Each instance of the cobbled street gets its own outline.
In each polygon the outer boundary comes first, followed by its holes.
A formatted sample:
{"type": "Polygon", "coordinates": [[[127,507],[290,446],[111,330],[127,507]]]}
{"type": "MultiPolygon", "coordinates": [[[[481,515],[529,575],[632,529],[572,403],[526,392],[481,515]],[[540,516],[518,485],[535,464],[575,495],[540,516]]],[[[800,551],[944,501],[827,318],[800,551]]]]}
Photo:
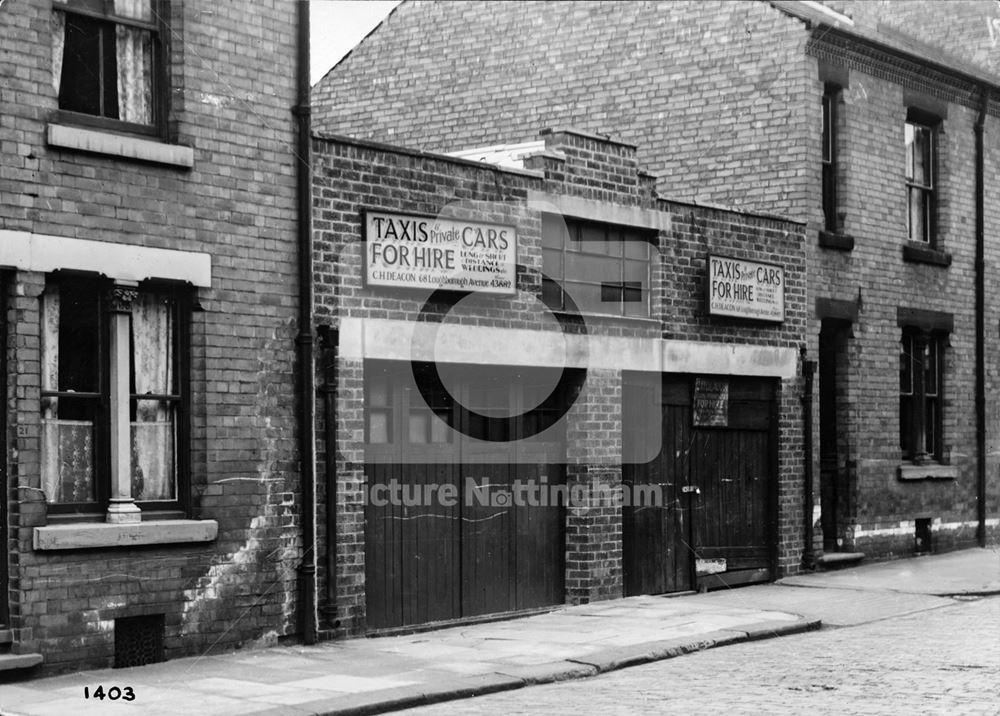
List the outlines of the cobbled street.
{"type": "Polygon", "coordinates": [[[587,680],[536,687],[405,711],[411,715],[458,714],[613,714],[639,713],[898,714],[1000,714],[1000,596],[953,600],[952,605],[846,628],[835,628],[793,636],[724,647],[618,671],[587,680]]]}

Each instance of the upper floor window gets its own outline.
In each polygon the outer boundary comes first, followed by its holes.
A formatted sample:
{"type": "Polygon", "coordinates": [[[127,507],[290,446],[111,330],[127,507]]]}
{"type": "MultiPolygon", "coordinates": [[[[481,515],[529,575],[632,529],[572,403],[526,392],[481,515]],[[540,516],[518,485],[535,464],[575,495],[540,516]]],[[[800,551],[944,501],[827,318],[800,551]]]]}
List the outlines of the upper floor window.
{"type": "Polygon", "coordinates": [[[164,16],[158,0],[63,0],[55,3],[53,38],[53,81],[57,89],[59,110],[72,114],[73,120],[80,123],[150,134],[158,133],[163,114],[163,92],[165,81],[161,20],[164,16]]]}
{"type": "Polygon", "coordinates": [[[908,120],[905,125],[907,213],[907,227],[909,241],[921,242],[933,246],[935,242],[935,212],[936,208],[935,181],[936,141],[934,129],[929,124],[908,120]]]}
{"type": "Polygon", "coordinates": [[[839,228],[837,215],[836,134],[836,104],[840,89],[834,85],[825,85],[822,101],[822,204],[824,215],[824,230],[831,232],[837,232],[839,228]]]}
{"type": "Polygon", "coordinates": [[[572,310],[573,304],[582,313],[643,317],[650,316],[650,234],[636,229],[545,214],[543,218],[543,301],[556,310],[572,310]]]}

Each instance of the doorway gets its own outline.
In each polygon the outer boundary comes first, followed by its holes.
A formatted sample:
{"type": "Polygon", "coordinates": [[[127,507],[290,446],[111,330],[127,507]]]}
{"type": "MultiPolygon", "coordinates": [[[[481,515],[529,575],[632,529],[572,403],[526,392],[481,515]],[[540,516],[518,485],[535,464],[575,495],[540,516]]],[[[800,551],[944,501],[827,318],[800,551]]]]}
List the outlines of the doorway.
{"type": "MultiPolygon", "coordinates": [[[[777,432],[777,380],[763,378],[665,375],[661,381],[662,439],[658,455],[648,463],[623,465],[623,483],[634,492],[637,485],[659,485],[663,498],[660,506],[626,505],[623,509],[623,566],[625,595],[665,593],[773,580],[776,560],[777,432]]],[[[625,388],[626,413],[642,409],[635,406],[652,394],[639,381],[625,388]]]]}

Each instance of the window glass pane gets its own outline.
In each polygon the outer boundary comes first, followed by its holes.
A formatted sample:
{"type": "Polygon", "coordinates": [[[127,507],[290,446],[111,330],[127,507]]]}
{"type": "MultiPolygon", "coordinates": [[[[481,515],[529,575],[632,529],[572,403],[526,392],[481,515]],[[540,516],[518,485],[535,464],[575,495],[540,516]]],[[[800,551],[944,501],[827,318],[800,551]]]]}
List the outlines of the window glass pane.
{"type": "Polygon", "coordinates": [[[905,124],[904,133],[906,156],[906,179],[911,181],[915,178],[914,169],[914,157],[915,127],[908,123],[905,124]]]}
{"type": "Polygon", "coordinates": [[[431,433],[431,442],[436,443],[444,443],[450,441],[452,432],[447,422],[448,412],[435,411],[430,421],[431,433]]]}
{"type": "Polygon", "coordinates": [[[561,310],[565,308],[562,296],[562,288],[558,282],[543,277],[542,286],[542,302],[552,310],[561,310]]]}
{"type": "Polygon", "coordinates": [[[61,391],[96,392],[100,390],[99,362],[100,358],[99,300],[95,284],[64,280],[58,287],[53,286],[47,289],[44,309],[47,323],[46,330],[55,333],[47,336],[45,343],[47,354],[44,359],[48,367],[57,366],[58,376],[57,389],[61,391]],[[49,323],[57,314],[58,318],[54,325],[49,323]]]}
{"type": "Polygon", "coordinates": [[[928,341],[925,354],[924,367],[924,390],[926,395],[937,395],[938,357],[937,340],[928,341]]]}
{"type": "Polygon", "coordinates": [[[621,281],[621,268],[620,261],[611,258],[599,256],[591,256],[574,253],[567,253],[565,257],[565,278],[571,280],[577,280],[597,283],[609,281],[621,281]]]}
{"type": "Polygon", "coordinates": [[[913,182],[925,186],[931,186],[931,130],[927,127],[907,123],[906,130],[907,178],[913,182]]]}
{"type": "Polygon", "coordinates": [[[623,290],[621,282],[605,282],[601,284],[601,298],[602,302],[611,306],[617,306],[621,303],[623,290]]]}
{"type": "Polygon", "coordinates": [[[564,274],[562,263],[562,251],[552,250],[554,249],[543,248],[542,255],[543,263],[542,270],[545,275],[555,280],[561,280],[564,274]]]}
{"type": "Polygon", "coordinates": [[[581,223],[579,226],[579,240],[572,243],[572,250],[581,251],[592,253],[607,253],[607,228],[601,225],[586,223],[581,223]]]}
{"type": "Polygon", "coordinates": [[[136,400],[136,418],[131,424],[132,497],[138,501],[171,500],[177,499],[175,463],[175,406],[164,400],[136,400]]]}
{"type": "Polygon", "coordinates": [[[418,411],[411,411],[409,415],[408,428],[409,442],[420,444],[428,442],[429,422],[429,412],[420,410],[418,411]]]}
{"type": "Polygon", "coordinates": [[[650,313],[649,306],[649,292],[645,290],[638,292],[627,287],[625,288],[624,295],[625,300],[623,304],[624,308],[624,313],[627,316],[640,317],[648,317],[650,313]],[[637,295],[638,293],[638,300],[629,300],[637,295]]]}
{"type": "Polygon", "coordinates": [[[94,475],[94,416],[96,405],[90,401],[74,401],[61,398],[62,408],[73,402],[77,403],[73,410],[65,410],[81,416],[90,412],[90,419],[64,419],[57,416],[58,411],[53,398],[43,402],[42,433],[42,488],[48,501],[52,503],[71,503],[94,502],[96,498],[94,475]]]}
{"type": "Polygon", "coordinates": [[[826,93],[822,99],[822,158],[824,162],[828,162],[832,160],[832,142],[831,119],[831,97],[826,93]]]}
{"type": "Polygon", "coordinates": [[[630,260],[626,259],[624,267],[624,280],[627,282],[636,282],[641,283],[645,288],[649,283],[649,266],[648,262],[630,260]]]}
{"type": "Polygon", "coordinates": [[[910,240],[924,242],[929,240],[927,219],[929,214],[928,195],[924,190],[913,187],[908,187],[909,207],[908,223],[910,240]]]}
{"type": "Polygon", "coordinates": [[[907,458],[911,457],[910,443],[912,438],[912,397],[908,395],[901,395],[900,400],[900,446],[903,451],[903,456],[907,458]]]}
{"type": "Polygon", "coordinates": [[[118,100],[118,114],[123,121],[144,124],[153,124],[152,109],[153,105],[152,90],[152,42],[151,33],[146,30],[118,25],[115,29],[115,54],[117,69],[116,81],[115,88],[118,100]]]}
{"type": "Polygon", "coordinates": [[[561,216],[550,214],[543,214],[542,221],[542,243],[543,247],[553,248],[561,251],[567,242],[568,238],[566,223],[561,216]]]}
{"type": "Polygon", "coordinates": [[[152,0],[114,0],[113,6],[115,14],[120,16],[147,21],[153,20],[152,4],[152,0]]]}
{"type": "Polygon", "coordinates": [[[389,384],[386,376],[375,376],[369,378],[367,382],[368,398],[369,405],[376,406],[389,406],[389,384]]]}
{"type": "Polygon", "coordinates": [[[65,31],[59,90],[59,108],[91,115],[103,116],[101,75],[102,71],[102,48],[108,36],[108,23],[88,17],[67,14],[65,20],[65,31]]]}
{"type": "Polygon", "coordinates": [[[927,398],[925,401],[925,441],[924,448],[925,452],[931,455],[937,455],[937,408],[938,406],[936,398],[927,398]]]}
{"type": "Polygon", "coordinates": [[[625,237],[624,251],[626,259],[633,259],[648,262],[651,250],[650,242],[644,236],[634,233],[627,233],[625,237]]]}
{"type": "Polygon", "coordinates": [[[372,443],[389,443],[388,418],[388,414],[383,411],[371,411],[369,414],[368,431],[369,435],[368,440],[372,443]]]}
{"type": "Polygon", "coordinates": [[[904,335],[901,341],[900,364],[900,392],[906,394],[912,393],[913,389],[912,384],[912,339],[909,335],[904,335]]]}
{"type": "Polygon", "coordinates": [[[176,315],[174,302],[168,297],[149,293],[140,293],[133,302],[131,311],[132,373],[131,383],[134,387],[134,392],[139,395],[174,395],[178,394],[174,363],[175,351],[176,315]]]}
{"type": "Polygon", "coordinates": [[[576,282],[567,281],[564,288],[576,303],[580,311],[584,313],[620,313],[620,305],[616,303],[607,303],[602,300],[602,293],[600,284],[584,284],[576,282]]]}

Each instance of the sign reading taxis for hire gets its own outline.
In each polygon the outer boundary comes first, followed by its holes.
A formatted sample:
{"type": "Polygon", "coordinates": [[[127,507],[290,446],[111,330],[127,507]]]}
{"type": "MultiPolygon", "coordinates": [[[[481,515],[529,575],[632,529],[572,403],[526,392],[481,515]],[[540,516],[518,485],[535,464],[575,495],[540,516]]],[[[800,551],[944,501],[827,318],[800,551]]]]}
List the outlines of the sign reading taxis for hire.
{"type": "Polygon", "coordinates": [[[450,218],[400,214],[369,210],[365,214],[365,277],[367,286],[437,289],[513,295],[516,291],[516,229],[512,226],[450,218]]]}
{"type": "Polygon", "coordinates": [[[784,318],[784,270],[780,266],[715,255],[708,255],[709,267],[709,313],[713,315],[728,316],[766,321],[782,322],[784,318]]]}

